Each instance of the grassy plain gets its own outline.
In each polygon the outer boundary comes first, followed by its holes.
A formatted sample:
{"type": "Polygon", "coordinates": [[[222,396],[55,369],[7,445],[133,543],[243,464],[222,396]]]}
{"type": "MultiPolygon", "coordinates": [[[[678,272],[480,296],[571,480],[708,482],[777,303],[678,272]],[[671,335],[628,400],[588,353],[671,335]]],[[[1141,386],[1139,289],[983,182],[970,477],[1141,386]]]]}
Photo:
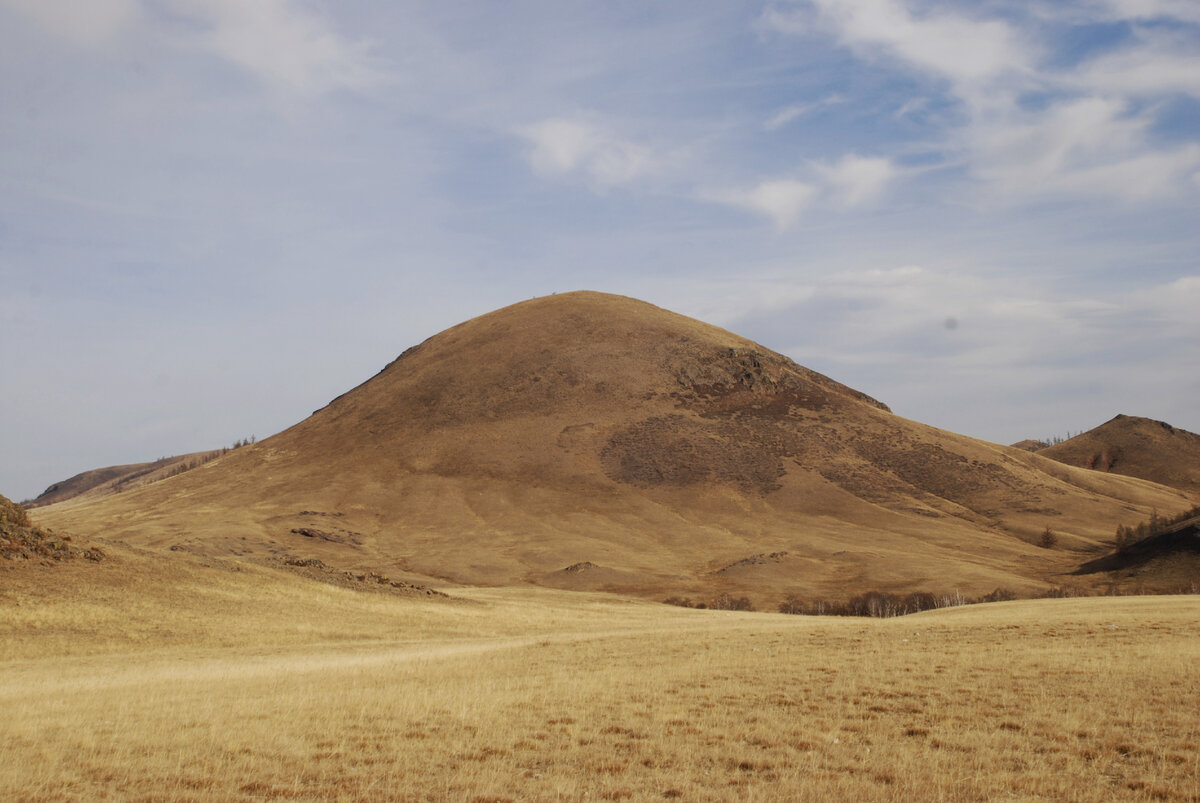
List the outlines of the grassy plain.
{"type": "Polygon", "coordinates": [[[3,573],[0,616],[0,789],[20,800],[663,800],[822,800],[826,799],[1017,800],[1200,799],[1200,599],[1192,597],[1106,598],[1025,601],[943,610],[894,620],[859,620],[688,610],[607,596],[534,589],[457,589],[452,600],[347,590],[254,565],[177,556],[155,573],[139,571],[166,559],[116,550],[104,564],[3,573]]]}

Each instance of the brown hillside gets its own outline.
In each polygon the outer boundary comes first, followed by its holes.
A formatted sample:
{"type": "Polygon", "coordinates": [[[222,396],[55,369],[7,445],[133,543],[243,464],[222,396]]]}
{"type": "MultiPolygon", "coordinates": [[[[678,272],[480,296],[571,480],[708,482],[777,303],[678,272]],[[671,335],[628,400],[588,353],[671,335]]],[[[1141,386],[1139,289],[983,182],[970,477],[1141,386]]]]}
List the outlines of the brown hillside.
{"type": "Polygon", "coordinates": [[[1039,450],[1039,454],[1066,464],[1148,480],[1196,494],[1200,493],[1200,436],[1156,420],[1118,414],[1111,420],[1095,428],[1055,445],[1039,450]]]}
{"type": "Polygon", "coordinates": [[[196,467],[220,455],[221,449],[162,458],[152,462],[114,466],[86,471],[51,485],[41,495],[25,504],[29,508],[36,508],[77,498],[93,499],[128,490],[178,474],[196,467]]]}
{"type": "Polygon", "coordinates": [[[795,593],[839,597],[867,589],[987,592],[1001,585],[1031,592],[1079,564],[1075,553],[1110,541],[1116,524],[1190,505],[1182,493],[1147,482],[1074,469],[1036,455],[948,433],[895,416],[877,401],[727,331],[624,297],[585,292],[534,299],[467,321],[410,349],[374,377],[284,432],[177,477],[96,501],[70,501],[38,512],[53,525],[120,538],[138,545],[225,554],[305,556],[339,567],[377,568],[390,576],[485,584],[535,583],[570,588],[601,588],[647,595],[745,593],[761,606],[795,593]],[[1057,550],[1032,545],[1047,525],[1059,535],[1057,550]]]}

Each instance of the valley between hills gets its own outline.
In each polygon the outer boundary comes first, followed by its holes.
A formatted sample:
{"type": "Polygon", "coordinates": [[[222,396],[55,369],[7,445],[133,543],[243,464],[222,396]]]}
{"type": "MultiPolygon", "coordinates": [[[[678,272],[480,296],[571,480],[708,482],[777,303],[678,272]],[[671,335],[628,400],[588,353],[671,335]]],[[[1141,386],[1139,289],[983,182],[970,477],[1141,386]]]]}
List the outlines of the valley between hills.
{"type": "Polygon", "coordinates": [[[883,403],[730,332],[631,299],[584,291],[525,301],[436,334],[287,431],[235,448],[89,472],[56,484],[27,510],[0,500],[0,786],[21,800],[749,800],[818,799],[1027,800],[1200,799],[1200,679],[1192,669],[1200,655],[1200,570],[1195,519],[1200,438],[1166,424],[1125,415],[1059,444],[994,445],[896,416],[883,403]],[[892,618],[787,615],[789,604],[843,601],[863,593],[931,595],[938,609],[892,618]],[[667,601],[745,600],[752,610],[694,610],[667,601]],[[1116,530],[1150,523],[1137,542],[1117,549],[1116,530]],[[984,597],[1009,600],[957,607],[953,602],[984,597]]]}

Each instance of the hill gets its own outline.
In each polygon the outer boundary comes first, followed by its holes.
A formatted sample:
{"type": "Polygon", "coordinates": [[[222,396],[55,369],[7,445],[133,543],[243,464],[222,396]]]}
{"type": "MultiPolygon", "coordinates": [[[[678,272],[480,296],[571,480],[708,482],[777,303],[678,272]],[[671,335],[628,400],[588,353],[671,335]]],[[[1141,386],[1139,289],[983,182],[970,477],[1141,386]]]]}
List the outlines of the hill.
{"type": "Polygon", "coordinates": [[[1200,435],[1177,428],[1161,421],[1126,415],[1118,415],[1109,421],[1095,428],[1057,444],[1037,450],[1038,454],[1069,465],[1144,479],[1200,495],[1200,435]]]}
{"type": "Polygon", "coordinates": [[[53,483],[39,496],[24,505],[28,508],[41,507],[77,498],[93,499],[122,492],[170,477],[199,466],[228,451],[228,449],[219,449],[161,458],[151,462],[112,466],[82,472],[68,479],[53,483]]]}
{"type": "Polygon", "coordinates": [[[67,501],[38,511],[53,526],[117,538],[132,544],[217,555],[300,556],[347,568],[370,568],[407,581],[504,585],[526,583],[647,595],[747,593],[761,606],[793,594],[841,597],[865,589],[990,591],[999,586],[1032,593],[1078,566],[1077,552],[1110,543],[1115,526],[1191,505],[1184,494],[1149,482],[1082,470],[1033,454],[945,432],[894,415],[880,402],[728,331],[632,299],[584,291],[534,299],[464,322],[410,349],[372,378],[286,431],[178,476],[104,499],[67,501]],[[1054,551],[1035,546],[1047,525],[1059,536],[1054,551]]]}

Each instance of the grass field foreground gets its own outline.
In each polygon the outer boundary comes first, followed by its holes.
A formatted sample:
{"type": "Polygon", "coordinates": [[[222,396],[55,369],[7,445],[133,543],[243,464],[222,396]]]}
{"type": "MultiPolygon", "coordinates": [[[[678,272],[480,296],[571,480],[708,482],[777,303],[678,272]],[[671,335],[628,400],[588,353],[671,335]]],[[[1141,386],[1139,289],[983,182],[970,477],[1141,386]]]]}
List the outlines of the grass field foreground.
{"type": "Polygon", "coordinates": [[[451,602],[365,594],[262,572],[251,584],[228,583],[219,594],[244,593],[226,607],[200,598],[210,617],[189,631],[192,616],[171,594],[192,595],[183,579],[161,597],[163,625],[175,638],[140,640],[113,624],[103,598],[43,603],[42,619],[30,624],[29,599],[0,608],[8,659],[0,665],[0,786],[22,800],[167,799],[563,800],[996,799],[1200,799],[1200,675],[1200,600],[1193,597],[1099,598],[996,603],[880,621],[686,610],[610,597],[539,590],[464,590],[451,602]],[[284,607],[293,611],[289,622],[266,621],[284,607]],[[329,639],[340,623],[352,637],[329,639]],[[259,639],[245,622],[264,621],[259,639]]]}

